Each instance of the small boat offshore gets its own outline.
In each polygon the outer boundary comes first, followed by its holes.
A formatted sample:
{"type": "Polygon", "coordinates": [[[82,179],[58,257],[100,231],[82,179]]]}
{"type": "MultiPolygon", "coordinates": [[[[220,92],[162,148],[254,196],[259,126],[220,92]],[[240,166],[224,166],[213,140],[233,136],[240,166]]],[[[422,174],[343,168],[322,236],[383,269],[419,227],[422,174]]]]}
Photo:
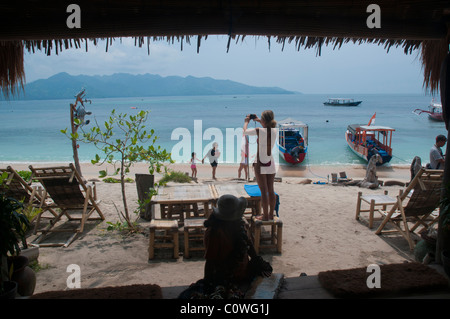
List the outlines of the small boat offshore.
{"type": "Polygon", "coordinates": [[[418,109],[416,109],[412,112],[418,115],[422,114],[423,113],[427,113],[430,120],[437,121],[444,121],[443,117],[442,104],[440,103],[435,102],[434,98],[428,107],[428,110],[418,109]]]}
{"type": "Polygon", "coordinates": [[[329,98],[328,101],[324,102],[323,104],[327,106],[357,106],[361,104],[363,102],[361,101],[355,101],[354,99],[342,98],[329,98]]]}

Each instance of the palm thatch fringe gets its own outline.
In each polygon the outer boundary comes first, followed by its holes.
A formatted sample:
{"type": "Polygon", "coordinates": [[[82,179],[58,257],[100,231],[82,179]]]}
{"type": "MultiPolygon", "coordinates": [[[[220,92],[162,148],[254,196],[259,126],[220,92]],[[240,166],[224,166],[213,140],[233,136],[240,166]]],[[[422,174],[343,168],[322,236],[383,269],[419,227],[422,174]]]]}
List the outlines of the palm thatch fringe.
{"type": "Polygon", "coordinates": [[[450,35],[446,39],[440,40],[427,40],[422,42],[421,55],[422,66],[424,75],[424,88],[428,89],[432,92],[438,92],[439,90],[440,75],[442,64],[446,57],[449,51],[450,35]]]}
{"type": "Polygon", "coordinates": [[[23,43],[20,41],[0,41],[0,87],[4,97],[9,98],[10,94],[18,94],[20,89],[24,88],[25,77],[24,64],[24,52],[23,43]]]}

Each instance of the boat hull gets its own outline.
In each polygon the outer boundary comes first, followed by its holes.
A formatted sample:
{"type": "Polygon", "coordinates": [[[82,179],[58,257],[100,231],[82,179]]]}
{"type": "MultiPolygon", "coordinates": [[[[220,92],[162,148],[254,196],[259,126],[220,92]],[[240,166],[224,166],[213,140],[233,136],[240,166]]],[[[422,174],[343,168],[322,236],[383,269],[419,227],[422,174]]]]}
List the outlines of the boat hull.
{"type": "Polygon", "coordinates": [[[361,104],[363,102],[361,101],[354,101],[356,102],[340,103],[336,103],[324,102],[324,105],[329,106],[357,106],[361,104]]]}
{"type": "Polygon", "coordinates": [[[285,148],[284,148],[280,145],[278,145],[279,150],[283,158],[287,163],[295,165],[303,162],[306,156],[306,149],[304,153],[300,153],[298,159],[295,158],[287,152],[285,148]]]}
{"type": "MultiPolygon", "coordinates": [[[[365,161],[368,162],[370,159],[374,154],[375,153],[369,153],[366,148],[360,145],[357,145],[350,140],[349,141],[348,135],[349,137],[349,132],[347,131],[345,135],[345,138],[348,145],[351,151],[359,157],[365,161]]],[[[388,154],[380,154],[382,161],[381,163],[377,162],[376,164],[377,166],[389,163],[392,158],[392,156],[388,154]]]]}
{"type": "Polygon", "coordinates": [[[430,120],[437,121],[441,122],[444,121],[442,113],[429,113],[428,116],[430,120]]]}

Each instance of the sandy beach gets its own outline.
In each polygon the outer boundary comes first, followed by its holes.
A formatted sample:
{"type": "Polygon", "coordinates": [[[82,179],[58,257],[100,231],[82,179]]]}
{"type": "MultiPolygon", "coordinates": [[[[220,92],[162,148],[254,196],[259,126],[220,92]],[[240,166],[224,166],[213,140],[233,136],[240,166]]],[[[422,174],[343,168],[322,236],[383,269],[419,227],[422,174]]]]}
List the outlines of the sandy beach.
{"type": "MultiPolygon", "coordinates": [[[[363,222],[355,220],[355,213],[357,193],[382,193],[385,189],[396,196],[401,186],[385,186],[375,190],[363,189],[356,186],[338,186],[330,184],[314,184],[314,182],[326,180],[333,173],[346,172],[348,177],[354,179],[363,179],[365,174],[365,166],[342,167],[320,166],[313,167],[305,166],[281,169],[277,175],[282,180],[275,183],[275,191],[280,195],[280,208],[279,215],[283,222],[283,245],[281,254],[271,251],[261,251],[262,256],[271,263],[275,273],[282,273],[286,277],[298,277],[302,272],[312,276],[324,270],[344,269],[367,266],[373,263],[381,264],[398,263],[415,258],[410,252],[406,241],[398,237],[387,238],[378,236],[363,222]],[[309,178],[313,183],[304,184],[309,178]]],[[[157,284],[163,287],[188,285],[202,278],[204,262],[201,253],[196,253],[192,259],[185,259],[182,255],[176,260],[165,258],[148,259],[148,221],[139,220],[145,230],[143,234],[124,235],[114,231],[107,231],[108,222],[117,222],[118,214],[115,207],[122,208],[120,184],[112,184],[96,181],[97,191],[101,209],[107,220],[101,222],[88,222],[83,233],[67,248],[57,247],[40,247],[39,263],[42,269],[37,272],[37,283],[35,293],[67,289],[68,265],[75,264],[81,267],[81,288],[114,286],[136,284],[157,284]]],[[[237,180],[237,167],[232,165],[219,165],[216,182],[211,180],[211,170],[209,164],[199,165],[198,183],[248,183],[243,180],[237,180]]],[[[392,180],[407,182],[410,178],[409,166],[400,167],[381,167],[377,170],[380,181],[392,180]]],[[[137,193],[135,184],[129,183],[126,190],[130,210],[137,209],[137,193]]],[[[97,172],[102,168],[88,164],[82,164],[82,174],[88,180],[98,179],[97,172]]],[[[134,173],[147,173],[146,165],[140,164],[133,167],[129,176],[134,178],[134,173]]],[[[177,164],[170,168],[191,173],[188,165],[177,164]]],[[[29,165],[15,164],[15,170],[27,169],[29,165]]],[[[35,164],[35,166],[49,166],[49,164],[35,164]]]]}

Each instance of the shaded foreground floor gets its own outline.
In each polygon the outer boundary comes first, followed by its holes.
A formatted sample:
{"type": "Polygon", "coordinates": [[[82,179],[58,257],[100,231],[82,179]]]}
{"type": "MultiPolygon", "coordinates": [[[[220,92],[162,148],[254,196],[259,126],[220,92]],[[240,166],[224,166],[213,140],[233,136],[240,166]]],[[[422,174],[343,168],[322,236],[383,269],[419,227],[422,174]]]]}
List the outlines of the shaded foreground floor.
{"type": "MultiPolygon", "coordinates": [[[[334,299],[337,298],[324,288],[319,281],[318,276],[306,276],[284,278],[283,274],[274,274],[269,278],[259,279],[254,282],[244,298],[247,299],[334,299]]],[[[450,299],[450,280],[443,270],[442,266],[437,265],[430,266],[435,269],[449,281],[449,286],[447,290],[428,291],[423,293],[401,293],[389,296],[387,298],[396,298],[407,299],[411,298],[438,299],[450,299]]],[[[163,299],[175,299],[187,286],[180,286],[176,287],[162,287],[163,299]]],[[[378,298],[384,298],[382,295],[378,298]]]]}

